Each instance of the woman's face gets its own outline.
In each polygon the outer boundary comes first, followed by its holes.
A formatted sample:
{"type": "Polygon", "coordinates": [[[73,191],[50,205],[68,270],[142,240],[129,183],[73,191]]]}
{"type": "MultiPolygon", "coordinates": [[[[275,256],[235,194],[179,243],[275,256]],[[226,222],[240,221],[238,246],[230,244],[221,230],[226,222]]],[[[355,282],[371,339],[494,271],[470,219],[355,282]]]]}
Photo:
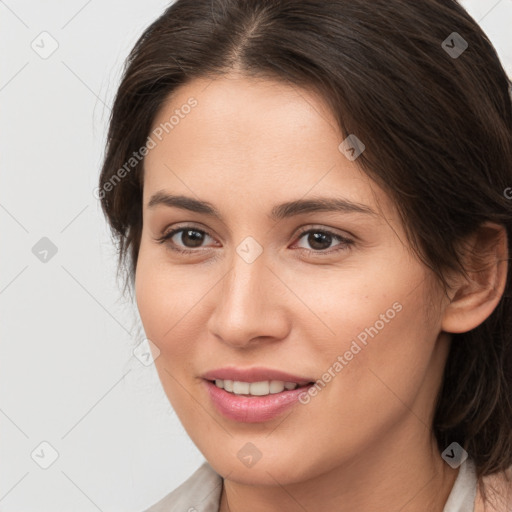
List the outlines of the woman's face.
{"type": "MultiPolygon", "coordinates": [[[[192,440],[217,472],[243,483],[280,484],[299,482],[343,465],[393,456],[398,464],[413,456],[410,445],[431,447],[431,416],[449,344],[440,315],[428,311],[429,304],[443,300],[441,294],[433,298],[427,268],[413,256],[391,200],[339,148],[343,140],[329,111],[315,94],[280,83],[231,77],[212,81],[196,80],[181,88],[161,110],[154,123],[153,142],[145,160],[142,234],[136,274],[136,298],[146,335],[161,351],[155,362],[165,392],[192,440]],[[256,397],[247,396],[251,382],[281,380],[271,370],[292,374],[291,381],[322,382],[313,387],[256,397]],[[238,375],[235,393],[217,388],[209,380],[232,376],[231,369],[265,369],[262,374],[238,375]],[[164,196],[184,196],[192,202],[204,202],[216,212],[177,206],[164,196]],[[338,208],[320,209],[302,201],[339,201],[338,208]],[[184,228],[160,244],[156,240],[178,228],[184,228]]],[[[278,384],[256,384],[251,390],[263,394],[281,389],[278,384]]],[[[377,142],[363,139],[366,148],[377,142]]]]}

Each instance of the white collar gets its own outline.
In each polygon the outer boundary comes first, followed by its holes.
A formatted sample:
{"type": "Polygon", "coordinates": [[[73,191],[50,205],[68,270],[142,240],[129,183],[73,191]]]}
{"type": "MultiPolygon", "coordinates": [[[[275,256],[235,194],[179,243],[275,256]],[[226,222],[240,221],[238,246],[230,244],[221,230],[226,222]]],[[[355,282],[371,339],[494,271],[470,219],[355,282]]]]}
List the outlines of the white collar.
{"type": "Polygon", "coordinates": [[[452,489],[444,508],[442,512],[472,512],[474,511],[477,488],[477,481],[474,464],[471,459],[467,459],[459,468],[459,472],[455,481],[452,489]]]}

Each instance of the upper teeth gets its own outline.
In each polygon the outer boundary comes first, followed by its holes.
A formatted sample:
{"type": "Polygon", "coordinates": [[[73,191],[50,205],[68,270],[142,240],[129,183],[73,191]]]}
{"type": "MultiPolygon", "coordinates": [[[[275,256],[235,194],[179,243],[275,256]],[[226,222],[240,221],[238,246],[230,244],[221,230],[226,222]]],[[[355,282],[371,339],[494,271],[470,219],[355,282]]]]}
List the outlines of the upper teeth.
{"type": "Polygon", "coordinates": [[[228,380],[216,379],[214,384],[218,387],[235,394],[246,394],[262,396],[274,393],[280,393],[285,389],[292,390],[299,386],[298,384],[293,382],[287,382],[275,380],[270,381],[250,382],[252,383],[247,382],[228,380]]]}

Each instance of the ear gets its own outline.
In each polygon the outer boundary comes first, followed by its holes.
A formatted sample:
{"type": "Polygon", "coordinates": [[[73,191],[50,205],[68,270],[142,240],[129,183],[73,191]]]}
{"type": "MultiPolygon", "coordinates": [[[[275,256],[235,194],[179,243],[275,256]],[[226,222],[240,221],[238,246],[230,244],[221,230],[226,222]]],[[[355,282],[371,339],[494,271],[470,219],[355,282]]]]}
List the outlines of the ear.
{"type": "Polygon", "coordinates": [[[450,333],[460,333],[467,332],[483,323],[491,314],[498,304],[505,290],[508,266],[508,249],[506,228],[499,224],[487,222],[482,225],[464,241],[461,257],[468,276],[469,280],[462,275],[455,278],[455,284],[451,287],[450,294],[451,302],[446,306],[443,316],[441,327],[443,331],[450,333]]]}

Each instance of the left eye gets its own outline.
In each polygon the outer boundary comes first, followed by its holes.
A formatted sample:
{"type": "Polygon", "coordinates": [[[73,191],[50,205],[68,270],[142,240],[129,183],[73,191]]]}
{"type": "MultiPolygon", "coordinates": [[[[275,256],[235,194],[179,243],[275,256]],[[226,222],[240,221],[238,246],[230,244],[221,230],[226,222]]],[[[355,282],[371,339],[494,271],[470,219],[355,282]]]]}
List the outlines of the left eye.
{"type": "Polygon", "coordinates": [[[300,234],[299,240],[303,239],[307,235],[306,241],[314,250],[302,247],[310,252],[333,252],[324,250],[330,248],[331,244],[334,240],[338,240],[340,242],[335,250],[342,250],[353,244],[353,240],[347,238],[329,231],[315,229],[311,229],[300,234]]]}
{"type": "MultiPolygon", "coordinates": [[[[299,247],[300,249],[308,251],[310,253],[328,253],[348,249],[355,241],[327,230],[311,229],[303,232],[299,235],[299,240],[305,239],[312,249],[305,247],[299,247]],[[328,251],[325,249],[330,249],[332,242],[337,240],[340,243],[332,250],[328,251]]],[[[189,253],[198,252],[194,250],[200,248],[207,237],[213,239],[207,232],[190,226],[174,229],[155,240],[159,243],[167,243],[172,250],[183,253],[189,253]],[[176,242],[180,240],[182,245],[176,242]],[[177,239],[173,240],[176,236],[177,239]]]]}

